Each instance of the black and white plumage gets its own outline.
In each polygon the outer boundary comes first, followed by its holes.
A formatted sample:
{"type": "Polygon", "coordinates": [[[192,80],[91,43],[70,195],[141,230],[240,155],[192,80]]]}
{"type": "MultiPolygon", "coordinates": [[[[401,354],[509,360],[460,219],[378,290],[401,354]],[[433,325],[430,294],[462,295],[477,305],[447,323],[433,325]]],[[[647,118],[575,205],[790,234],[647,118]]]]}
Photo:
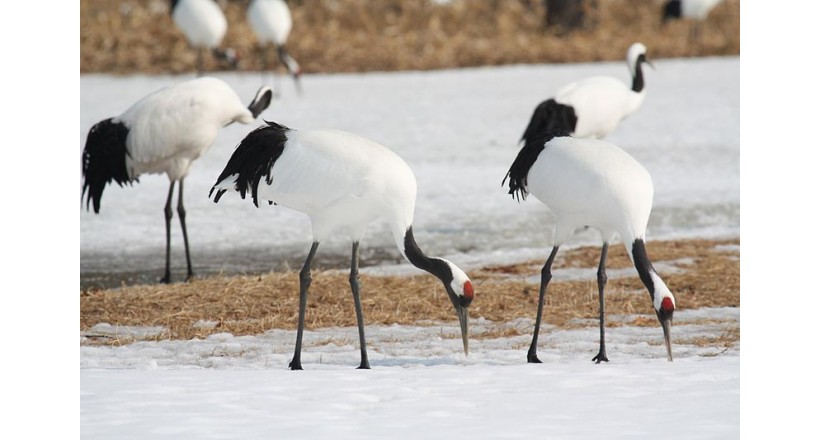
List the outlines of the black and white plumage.
{"type": "Polygon", "coordinates": [[[270,122],[265,126],[252,131],[238,146],[211,191],[216,203],[228,191],[237,191],[243,199],[248,192],[257,207],[260,199],[307,214],[312,222],[313,242],[300,274],[300,304],[298,329],[294,356],[290,364],[291,369],[301,369],[301,343],[312,262],[319,244],[335,233],[345,234],[352,240],[350,283],[355,305],[360,340],[361,360],[359,368],[369,368],[359,295],[358,256],[359,243],[368,224],[381,217],[388,220],[397,248],[409,262],[441,280],[459,319],[464,352],[468,354],[468,308],[474,296],[472,284],[466,274],[453,263],[444,259],[426,256],[417,245],[412,229],[417,189],[414,174],[400,157],[385,147],[362,137],[337,130],[295,130],[270,122]]]}
{"type": "Polygon", "coordinates": [[[672,360],[670,334],[675,302],[674,296],[653,267],[645,248],[645,233],[652,206],[654,189],[651,177],[644,167],[619,147],[601,140],[572,138],[565,133],[543,134],[541,138],[528,141],[515,159],[504,181],[509,177],[509,193],[520,199],[532,194],[547,206],[556,217],[553,248],[542,270],[538,309],[532,342],[528,352],[528,361],[538,363],[537,342],[546,290],[551,277],[551,266],[558,250],[579,228],[592,227],[601,233],[602,251],[597,275],[599,294],[600,320],[600,350],[593,360],[597,362],[607,361],[604,331],[604,287],[607,280],[605,266],[608,246],[617,236],[622,241],[643,283],[649,292],[655,312],[663,329],[668,359],[672,360]]]}
{"type": "Polygon", "coordinates": [[[662,20],[667,21],[677,19],[693,19],[699,21],[705,20],[709,14],[722,0],[668,0],[664,5],[662,20]]]}
{"type": "Polygon", "coordinates": [[[272,93],[268,86],[261,87],[250,105],[245,107],[233,89],[224,82],[215,78],[203,77],[161,89],[144,97],[118,116],[101,121],[90,129],[82,156],[83,193],[87,209],[93,203],[94,212],[99,213],[102,194],[108,183],[115,182],[120,185],[131,184],[142,174],[166,174],[171,182],[164,211],[166,231],[166,261],[163,282],[170,283],[170,221],[172,217],[171,202],[176,181],[179,181],[178,212],[183,234],[187,265],[187,279],[193,277],[183,203],[183,183],[192,163],[212,146],[221,128],[235,122],[250,124],[271,103],[272,93]]]}
{"type": "Polygon", "coordinates": [[[171,16],[174,22],[184,34],[191,47],[197,51],[197,71],[200,76],[204,73],[204,52],[209,51],[221,63],[232,69],[236,68],[238,63],[238,56],[233,48],[222,49],[220,46],[227,30],[227,21],[223,12],[215,0],[171,0],[171,16]]]}
{"type": "Polygon", "coordinates": [[[285,0],[251,0],[247,12],[247,18],[256,36],[260,55],[263,73],[268,69],[268,47],[271,45],[275,47],[279,63],[284,66],[293,78],[297,91],[301,93],[300,77],[302,72],[299,64],[289,53],[285,47],[293,24],[290,10],[285,0]]]}
{"type": "Polygon", "coordinates": [[[700,36],[701,23],[705,21],[709,14],[722,0],[668,0],[664,5],[662,15],[662,22],[665,24],[673,20],[683,19],[687,19],[693,22],[690,29],[690,42],[695,42],[700,36]]]}
{"type": "Polygon", "coordinates": [[[557,130],[566,131],[578,138],[603,138],[616,129],[619,122],[636,111],[645,99],[646,93],[642,64],[650,63],[646,56],[646,47],[640,43],[634,43],[628,48],[626,60],[632,77],[632,83],[628,86],[620,80],[607,76],[596,76],[573,82],[564,86],[551,98],[540,103],[533,112],[531,119],[522,137],[523,142],[537,138],[543,133],[557,130]]]}

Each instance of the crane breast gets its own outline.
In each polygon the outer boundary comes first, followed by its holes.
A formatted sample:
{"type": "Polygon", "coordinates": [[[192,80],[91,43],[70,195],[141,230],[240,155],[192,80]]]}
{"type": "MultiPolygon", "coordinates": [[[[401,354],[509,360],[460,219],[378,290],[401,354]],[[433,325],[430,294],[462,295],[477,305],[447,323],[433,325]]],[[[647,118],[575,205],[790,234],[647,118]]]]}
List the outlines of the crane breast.
{"type": "Polygon", "coordinates": [[[260,43],[264,43],[271,42],[277,45],[281,45],[285,44],[292,27],[292,20],[289,8],[282,0],[253,0],[250,5],[247,12],[247,18],[260,43]]]}
{"type": "Polygon", "coordinates": [[[186,0],[179,3],[174,10],[172,16],[174,22],[178,25],[192,45],[204,47],[215,47],[219,45],[227,31],[227,21],[220,7],[213,0],[186,0]]]}
{"type": "Polygon", "coordinates": [[[603,137],[615,129],[621,120],[639,108],[645,96],[645,92],[636,93],[631,91],[623,82],[611,77],[592,77],[569,85],[560,91],[556,96],[556,101],[562,104],[572,106],[577,114],[578,120],[574,134],[578,138],[594,137],[599,138],[603,137]]]}
{"type": "Polygon", "coordinates": [[[154,92],[136,103],[117,118],[129,128],[127,143],[130,165],[137,175],[144,173],[163,172],[173,173],[177,177],[184,177],[191,162],[210,149],[218,134],[219,129],[231,120],[240,119],[250,113],[241,103],[235,92],[226,84],[220,80],[212,78],[200,78],[154,92]]]}

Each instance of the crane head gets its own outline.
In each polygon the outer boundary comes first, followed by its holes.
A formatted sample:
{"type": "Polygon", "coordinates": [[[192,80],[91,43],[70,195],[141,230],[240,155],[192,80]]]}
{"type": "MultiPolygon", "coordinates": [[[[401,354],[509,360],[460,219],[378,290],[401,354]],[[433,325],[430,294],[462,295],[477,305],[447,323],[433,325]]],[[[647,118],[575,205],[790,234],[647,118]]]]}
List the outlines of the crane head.
{"type": "Polygon", "coordinates": [[[670,363],[673,359],[672,356],[670,335],[674,312],[675,310],[675,303],[674,298],[663,283],[661,282],[663,289],[659,289],[655,292],[654,305],[655,311],[664,333],[664,340],[667,351],[667,356],[670,363]]]}
{"type": "Polygon", "coordinates": [[[452,274],[452,279],[448,282],[442,279],[445,288],[457,314],[461,330],[463,346],[465,355],[469,355],[468,332],[468,308],[474,298],[474,292],[472,284],[468,276],[456,265],[444,259],[452,274]]]}

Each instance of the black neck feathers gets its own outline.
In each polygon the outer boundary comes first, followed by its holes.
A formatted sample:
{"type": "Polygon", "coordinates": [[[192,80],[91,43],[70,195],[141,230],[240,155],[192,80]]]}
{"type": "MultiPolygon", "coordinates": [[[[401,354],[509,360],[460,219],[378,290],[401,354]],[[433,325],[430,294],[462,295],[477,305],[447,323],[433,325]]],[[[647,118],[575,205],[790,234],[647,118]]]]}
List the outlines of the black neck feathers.
{"type": "MultiPolygon", "coordinates": [[[[217,184],[230,176],[236,175],[234,185],[244,200],[247,190],[251,191],[254,205],[258,207],[258,185],[264,175],[267,184],[272,184],[272,170],[276,160],[283,154],[289,128],[274,122],[266,121],[267,125],[258,128],[248,134],[237,147],[217,180],[217,184]]],[[[218,202],[225,190],[218,190],[213,201],[218,202]]],[[[213,186],[209,193],[210,198],[217,186],[213,186]]]]}
{"type": "Polygon", "coordinates": [[[560,129],[556,130],[543,132],[538,135],[528,138],[525,144],[516,157],[502,183],[502,187],[509,177],[509,193],[514,198],[521,199],[525,199],[528,193],[527,186],[527,177],[530,169],[544,149],[546,143],[556,137],[562,137],[569,136],[569,132],[560,129]]]}
{"type": "Polygon", "coordinates": [[[93,201],[94,212],[99,214],[101,196],[106,185],[113,180],[121,186],[126,183],[132,183],[126,167],[126,156],[129,154],[126,145],[129,130],[122,122],[109,118],[94,125],[89,132],[82,156],[83,191],[80,199],[84,197],[87,190],[86,208],[93,201]]]}
{"type": "Polygon", "coordinates": [[[632,245],[632,255],[634,264],[641,280],[648,290],[653,301],[655,292],[654,283],[650,274],[655,271],[648,256],[643,239],[636,239],[632,245]]]}
{"type": "Polygon", "coordinates": [[[414,238],[412,226],[405,232],[404,243],[404,252],[408,260],[415,266],[435,276],[447,285],[451,283],[454,277],[450,268],[447,263],[440,259],[427,257],[419,248],[414,238]]]}
{"type": "Polygon", "coordinates": [[[248,107],[252,114],[255,120],[264,110],[268,108],[272,100],[272,91],[268,88],[262,88],[258,93],[257,91],[257,95],[248,107]]]}
{"type": "Polygon", "coordinates": [[[645,54],[640,54],[635,63],[635,71],[632,84],[632,91],[638,93],[642,91],[644,87],[644,80],[642,70],[642,64],[646,62],[646,58],[645,54]]]}

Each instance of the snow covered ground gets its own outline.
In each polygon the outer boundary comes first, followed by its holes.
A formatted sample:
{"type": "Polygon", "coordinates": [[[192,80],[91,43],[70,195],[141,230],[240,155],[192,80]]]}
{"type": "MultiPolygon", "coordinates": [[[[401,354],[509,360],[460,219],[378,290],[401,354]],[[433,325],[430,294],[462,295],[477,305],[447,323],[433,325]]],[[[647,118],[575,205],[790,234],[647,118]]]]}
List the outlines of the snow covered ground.
{"type": "MultiPolygon", "coordinates": [[[[561,331],[545,326],[539,341],[541,365],[525,363],[533,319],[523,319],[508,323],[493,323],[479,319],[472,323],[471,354],[464,357],[457,327],[448,323],[426,327],[367,326],[371,371],[355,370],[359,360],[356,328],[321,329],[305,333],[301,373],[287,370],[294,343],[294,331],[275,330],[259,336],[235,337],[229,334],[215,334],[203,340],[151,342],[150,336],[161,329],[96,327],[88,333],[140,335],[147,340],[120,347],[81,346],[81,431],[85,439],[226,439],[385,439],[444,439],[448,438],[505,439],[540,437],[554,439],[695,439],[739,438],[740,424],[740,347],[726,349],[682,344],[674,345],[675,362],[666,361],[659,327],[617,327],[608,329],[609,364],[597,365],[589,360],[597,351],[597,329],[561,331]],[[479,336],[499,327],[521,329],[523,336],[483,339],[479,336]]],[[[682,311],[676,315],[675,338],[681,340],[715,336],[740,319],[736,307],[682,311]]]]}
{"type": "MultiPolygon", "coordinates": [[[[597,351],[597,329],[565,331],[544,326],[539,346],[541,365],[525,364],[532,319],[498,324],[475,318],[471,324],[471,354],[465,358],[453,322],[421,327],[366,326],[372,371],[359,371],[356,329],[314,329],[306,333],[302,372],[288,371],[296,332],[278,330],[255,336],[214,335],[204,340],[153,342],[150,335],[163,329],[115,328],[101,324],[80,337],[125,332],[145,340],[119,347],[80,346],[80,428],[83,439],[454,438],[607,438],[722,439],[740,436],[740,348],[699,347],[696,338],[718,336],[741,317],[738,309],[720,308],[677,312],[673,332],[675,362],[666,362],[660,327],[614,327],[607,330],[610,364],[596,365],[589,360],[597,351]],[[525,336],[483,339],[481,335],[499,326],[516,326],[525,336]]],[[[501,188],[501,181],[517,151],[516,143],[535,105],[562,84],[583,75],[608,74],[627,80],[627,70],[623,62],[556,66],[515,66],[431,72],[313,75],[304,78],[305,97],[297,98],[289,81],[282,81],[283,97],[262,115],[295,128],[333,127],[365,135],[398,151],[418,177],[417,239],[432,254],[447,256],[465,267],[542,257],[549,244],[549,213],[533,199],[518,205],[501,188]]],[[[715,58],[695,60],[654,60],[657,70],[647,72],[648,97],[640,111],[622,123],[609,140],[625,148],[651,171],[656,185],[655,208],[649,225],[649,239],[692,237],[737,237],[740,232],[739,58],[715,58]]],[[[255,209],[250,202],[228,197],[215,206],[206,194],[234,147],[250,127],[236,125],[224,129],[212,151],[195,164],[186,186],[186,200],[194,261],[201,271],[270,271],[284,259],[301,260],[310,242],[309,224],[303,215],[276,208],[255,209]]],[[[80,210],[80,273],[139,271],[142,280],[157,276],[162,263],[163,227],[161,212],[168,183],[164,177],[146,175],[136,187],[106,189],[100,216],[80,210]]],[[[99,120],[115,115],[149,91],[189,77],[121,77],[86,75],[80,78],[80,150],[90,127],[99,120]]],[[[383,225],[373,224],[363,246],[379,250],[370,257],[371,271],[402,271],[390,257],[391,240],[383,225]]],[[[248,100],[261,82],[258,74],[218,74],[248,100]]],[[[319,261],[347,256],[347,244],[340,240],[324,246],[319,261]]],[[[578,244],[593,242],[595,235],[581,234],[578,244]]],[[[182,262],[178,238],[175,267],[182,262]]]]}

